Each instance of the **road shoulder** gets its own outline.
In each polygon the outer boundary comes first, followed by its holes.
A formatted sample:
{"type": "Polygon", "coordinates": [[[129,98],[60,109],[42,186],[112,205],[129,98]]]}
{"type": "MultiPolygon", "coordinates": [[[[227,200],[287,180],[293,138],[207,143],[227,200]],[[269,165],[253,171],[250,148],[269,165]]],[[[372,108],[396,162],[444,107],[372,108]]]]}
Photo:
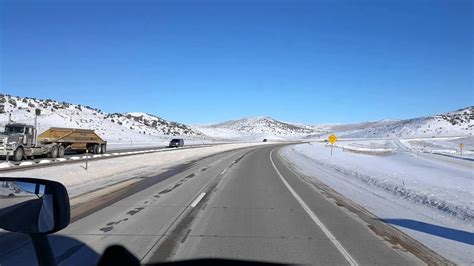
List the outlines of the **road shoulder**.
{"type": "Polygon", "coordinates": [[[278,160],[285,165],[294,175],[298,177],[300,181],[305,183],[315,191],[340,208],[345,210],[351,214],[355,219],[359,219],[361,223],[365,224],[376,236],[396,251],[411,258],[425,263],[430,265],[434,264],[453,265],[455,264],[443,257],[416,240],[392,226],[383,223],[380,219],[369,211],[348,198],[345,197],[336,191],[315,178],[305,175],[291,162],[277,153],[278,160]]]}

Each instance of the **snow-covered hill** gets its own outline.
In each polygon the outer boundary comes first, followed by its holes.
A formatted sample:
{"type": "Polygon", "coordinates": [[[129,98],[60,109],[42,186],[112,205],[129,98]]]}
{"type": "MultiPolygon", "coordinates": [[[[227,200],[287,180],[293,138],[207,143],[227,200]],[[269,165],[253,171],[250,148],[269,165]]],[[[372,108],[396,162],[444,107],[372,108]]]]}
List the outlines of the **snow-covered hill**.
{"type": "Polygon", "coordinates": [[[327,128],[332,132],[336,132],[341,137],[368,138],[385,138],[428,137],[459,136],[472,136],[474,132],[474,107],[472,106],[452,112],[432,116],[416,118],[404,120],[384,120],[376,122],[368,122],[355,124],[337,125],[327,128]]]}
{"type": "Polygon", "coordinates": [[[114,113],[106,115],[106,119],[118,124],[143,133],[155,135],[159,134],[170,135],[184,135],[201,136],[201,133],[193,130],[189,127],[185,125],[176,122],[168,121],[156,116],[150,114],[137,112],[123,113],[125,114],[118,113],[114,113]]]}
{"type": "Polygon", "coordinates": [[[339,137],[350,138],[399,138],[422,137],[465,136],[472,136],[474,132],[474,107],[471,106],[452,112],[432,116],[401,120],[386,119],[374,122],[367,122],[352,124],[339,124],[309,125],[278,121],[268,117],[262,117],[244,118],[237,120],[233,120],[215,124],[194,127],[199,131],[207,135],[219,138],[225,138],[255,140],[263,138],[274,139],[283,139],[287,140],[296,139],[317,139],[325,136],[331,133],[336,133],[339,137]]]}
{"type": "Polygon", "coordinates": [[[301,124],[293,124],[276,120],[269,117],[249,117],[240,119],[228,121],[214,124],[194,127],[198,130],[209,136],[224,138],[255,140],[265,138],[272,140],[277,140],[299,138],[309,135],[318,133],[319,131],[309,126],[301,124]]]}
{"type": "Polygon", "coordinates": [[[21,123],[34,124],[34,113],[36,108],[41,109],[41,114],[38,119],[38,127],[40,132],[52,127],[64,127],[93,129],[100,135],[112,143],[143,143],[164,142],[168,141],[173,136],[183,136],[189,139],[202,139],[204,136],[200,133],[183,124],[167,121],[159,117],[143,113],[107,114],[98,109],[87,106],[55,101],[50,99],[43,100],[39,99],[18,97],[6,95],[0,95],[0,126],[3,127],[8,121],[10,113],[12,121],[21,123]]]}
{"type": "Polygon", "coordinates": [[[218,140],[218,141],[237,140],[252,141],[264,139],[275,140],[286,140],[311,139],[323,137],[331,132],[336,133],[339,137],[352,138],[396,138],[419,137],[468,136],[473,136],[474,130],[474,106],[443,114],[404,120],[386,120],[353,124],[332,124],[310,126],[299,123],[283,122],[267,117],[254,117],[228,121],[220,123],[201,126],[189,126],[175,122],[168,121],[154,115],[136,112],[107,114],[98,109],[87,106],[56,101],[49,99],[44,100],[18,97],[0,94],[0,127],[7,123],[10,113],[12,121],[30,124],[34,123],[34,110],[37,108],[41,109],[42,113],[38,120],[39,132],[51,127],[67,127],[92,129],[111,143],[150,143],[165,142],[174,136],[182,136],[188,140],[200,142],[218,140]]]}

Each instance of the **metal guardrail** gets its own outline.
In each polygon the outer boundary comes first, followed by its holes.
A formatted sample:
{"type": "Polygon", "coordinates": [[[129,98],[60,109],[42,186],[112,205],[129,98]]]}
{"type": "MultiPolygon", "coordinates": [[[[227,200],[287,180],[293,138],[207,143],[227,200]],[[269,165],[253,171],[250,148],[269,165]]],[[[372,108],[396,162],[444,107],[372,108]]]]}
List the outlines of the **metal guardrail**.
{"type": "Polygon", "coordinates": [[[10,162],[10,165],[2,167],[2,165],[0,162],[0,172],[6,172],[28,170],[28,169],[50,167],[60,165],[76,163],[80,162],[93,161],[116,158],[128,156],[138,155],[152,153],[171,151],[191,149],[208,147],[228,144],[230,143],[214,143],[212,144],[201,144],[191,145],[179,148],[170,148],[166,147],[157,149],[128,151],[114,152],[103,154],[86,155],[84,154],[65,158],[49,159],[47,158],[36,161],[25,161],[15,164],[10,162]]]}

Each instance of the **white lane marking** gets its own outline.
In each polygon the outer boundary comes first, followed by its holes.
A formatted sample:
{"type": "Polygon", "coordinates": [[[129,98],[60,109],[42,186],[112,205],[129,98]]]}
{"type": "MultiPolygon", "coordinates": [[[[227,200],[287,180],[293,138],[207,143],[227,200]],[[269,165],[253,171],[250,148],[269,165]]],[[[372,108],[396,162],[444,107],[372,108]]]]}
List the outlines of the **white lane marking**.
{"type": "Polygon", "coordinates": [[[205,195],[206,193],[204,192],[202,193],[192,202],[190,206],[194,208],[194,206],[195,208],[198,204],[202,199],[205,195]]]}
{"type": "Polygon", "coordinates": [[[321,229],[336,247],[344,257],[350,265],[357,266],[357,263],[345,249],[332,233],[329,230],[306,204],[301,198],[294,190],[284,178],[277,168],[272,159],[272,154],[274,150],[270,151],[270,160],[275,170],[287,188],[302,207],[312,219],[321,229]]]}

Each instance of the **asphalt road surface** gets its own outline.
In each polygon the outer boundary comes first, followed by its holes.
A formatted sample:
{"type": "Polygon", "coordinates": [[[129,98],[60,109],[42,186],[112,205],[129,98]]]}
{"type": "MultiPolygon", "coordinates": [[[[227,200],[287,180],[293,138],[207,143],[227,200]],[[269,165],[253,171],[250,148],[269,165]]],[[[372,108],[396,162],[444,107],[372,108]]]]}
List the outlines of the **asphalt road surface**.
{"type": "MultiPolygon", "coordinates": [[[[154,182],[143,183],[137,182],[134,186],[118,187],[116,192],[109,192],[93,201],[95,212],[78,217],[78,210],[85,207],[78,204],[72,208],[73,222],[69,227],[49,237],[57,260],[62,265],[94,265],[105,248],[112,244],[122,244],[144,262],[154,262],[201,258],[225,258],[301,264],[340,265],[410,265],[422,263],[415,256],[376,236],[367,225],[349,211],[340,207],[295,175],[278,156],[278,148],[283,145],[269,145],[261,147],[244,148],[207,157],[194,163],[170,170],[166,176],[156,177],[154,182]]],[[[34,263],[33,249],[26,239],[13,241],[18,235],[0,232],[0,265],[20,265],[34,263]]]]}

